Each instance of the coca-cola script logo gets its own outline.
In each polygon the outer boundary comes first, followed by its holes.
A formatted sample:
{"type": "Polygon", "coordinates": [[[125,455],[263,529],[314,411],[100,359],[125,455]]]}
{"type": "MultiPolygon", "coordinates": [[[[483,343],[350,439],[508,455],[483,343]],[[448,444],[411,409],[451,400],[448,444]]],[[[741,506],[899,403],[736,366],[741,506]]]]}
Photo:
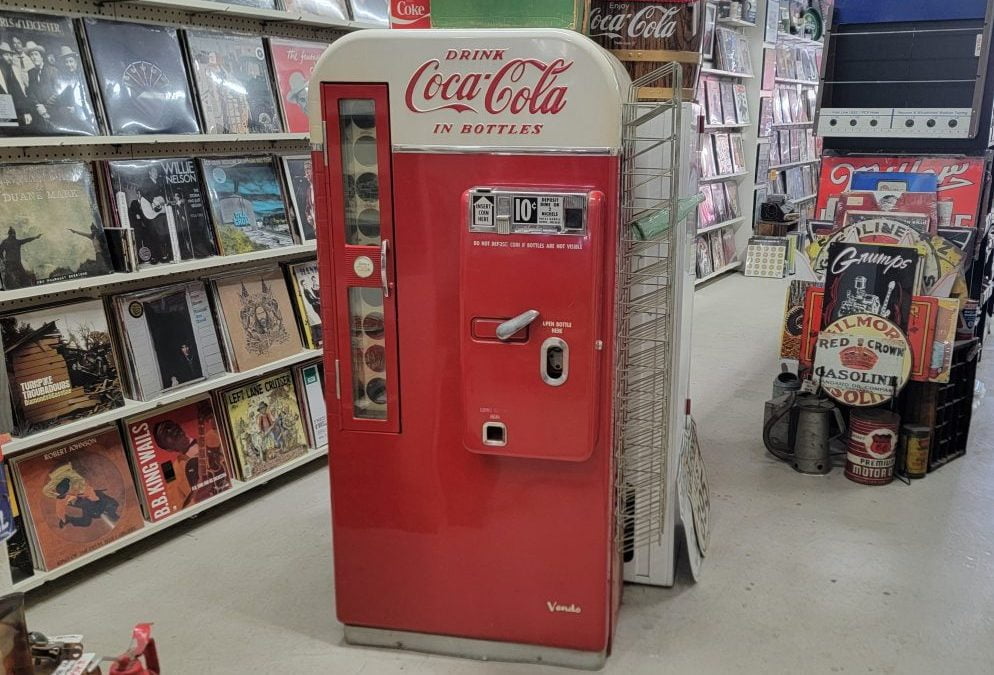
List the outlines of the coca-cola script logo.
{"type": "MultiPolygon", "coordinates": [[[[666,39],[673,37],[678,27],[677,16],[683,6],[679,5],[668,7],[657,5],[648,5],[634,12],[624,12],[613,14],[604,11],[603,7],[595,7],[590,10],[589,33],[591,38],[604,38],[616,42],[624,42],[626,38],[634,40],[651,38],[666,39]]],[[[619,8],[631,7],[618,4],[619,8]]]]}
{"type": "MultiPolygon", "coordinates": [[[[415,70],[406,88],[405,101],[408,108],[414,113],[428,113],[448,109],[460,112],[488,113],[495,115],[504,113],[517,114],[558,114],[566,106],[568,87],[557,83],[558,77],[570,69],[574,63],[560,58],[547,63],[535,58],[517,58],[504,61],[504,50],[489,50],[494,54],[490,60],[503,62],[495,72],[446,72],[441,59],[430,59],[415,70]]],[[[449,50],[446,54],[445,63],[455,60],[464,60],[458,50],[449,50]]]]}
{"type": "Polygon", "coordinates": [[[391,0],[390,19],[392,28],[430,28],[430,0],[391,0]]]}

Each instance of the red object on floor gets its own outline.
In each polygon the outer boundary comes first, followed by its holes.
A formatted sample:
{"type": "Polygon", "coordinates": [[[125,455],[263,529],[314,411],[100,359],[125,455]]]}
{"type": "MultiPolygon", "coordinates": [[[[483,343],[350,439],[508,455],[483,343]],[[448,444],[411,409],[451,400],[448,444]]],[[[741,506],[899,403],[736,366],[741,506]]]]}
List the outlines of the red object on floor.
{"type": "Polygon", "coordinates": [[[132,639],[132,646],[123,654],[117,657],[110,666],[109,675],[159,675],[160,670],[155,643],[150,634],[152,623],[139,623],[134,627],[132,639]],[[141,662],[144,657],[144,664],[141,662]]]}

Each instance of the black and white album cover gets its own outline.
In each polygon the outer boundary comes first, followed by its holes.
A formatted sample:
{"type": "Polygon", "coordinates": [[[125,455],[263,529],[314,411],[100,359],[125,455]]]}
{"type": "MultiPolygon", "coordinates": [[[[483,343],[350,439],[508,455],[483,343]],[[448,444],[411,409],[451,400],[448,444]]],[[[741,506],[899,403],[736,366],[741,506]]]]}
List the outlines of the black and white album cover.
{"type": "Polygon", "coordinates": [[[195,80],[199,104],[207,134],[277,133],[282,130],[263,42],[261,37],[202,30],[185,30],[188,53],[195,80]]]}
{"type": "Polygon", "coordinates": [[[284,156],[282,161],[289,193],[292,202],[301,241],[315,240],[316,236],[315,223],[315,206],[312,177],[312,161],[310,156],[284,156]]]}
{"type": "Polygon", "coordinates": [[[197,281],[134,293],[118,295],[113,300],[130,366],[133,395],[140,400],[149,400],[168,390],[215,376],[225,371],[224,360],[210,307],[208,295],[203,283],[197,281]]]}
{"type": "Polygon", "coordinates": [[[80,46],[71,19],[62,16],[2,11],[0,15],[0,136],[87,135],[96,135],[100,133],[80,54],[80,46]]]}
{"type": "Polygon", "coordinates": [[[195,160],[188,158],[112,161],[108,165],[115,217],[119,227],[133,229],[135,254],[139,268],[150,265],[209,257],[217,254],[214,235],[195,160]]]}
{"type": "Polygon", "coordinates": [[[879,244],[832,242],[829,247],[821,325],[826,326],[841,318],[855,314],[869,314],[884,317],[906,331],[918,272],[919,254],[916,248],[879,244]]]}
{"type": "Polygon", "coordinates": [[[109,127],[112,134],[129,135],[152,134],[196,134],[199,130],[185,67],[176,29],[164,26],[98,20],[87,18],[84,25],[109,127]]]}

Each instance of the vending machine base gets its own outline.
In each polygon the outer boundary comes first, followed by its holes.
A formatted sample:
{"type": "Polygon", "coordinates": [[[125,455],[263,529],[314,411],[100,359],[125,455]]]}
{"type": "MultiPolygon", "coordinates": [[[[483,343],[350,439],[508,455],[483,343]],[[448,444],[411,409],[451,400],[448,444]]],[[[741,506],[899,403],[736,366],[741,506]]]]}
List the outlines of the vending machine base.
{"type": "Polygon", "coordinates": [[[392,649],[397,649],[480,660],[538,664],[593,670],[597,670],[605,666],[607,651],[591,652],[526,644],[511,643],[402,631],[344,625],[344,636],[347,643],[354,645],[392,649]]]}

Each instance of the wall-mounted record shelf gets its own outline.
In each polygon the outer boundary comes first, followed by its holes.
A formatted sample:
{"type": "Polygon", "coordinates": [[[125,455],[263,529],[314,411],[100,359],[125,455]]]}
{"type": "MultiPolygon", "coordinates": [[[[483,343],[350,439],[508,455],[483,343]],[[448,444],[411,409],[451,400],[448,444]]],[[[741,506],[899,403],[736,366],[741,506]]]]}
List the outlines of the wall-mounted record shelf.
{"type": "Polygon", "coordinates": [[[311,14],[249,7],[241,5],[224,3],[207,0],[113,0],[121,5],[138,5],[159,7],[173,9],[194,14],[218,14],[242,17],[272,23],[300,24],[338,30],[350,30],[383,27],[349,20],[335,20],[311,14]]]}
{"type": "Polygon", "coordinates": [[[699,278],[695,282],[695,286],[698,286],[704,283],[712,280],[727,273],[735,271],[740,267],[741,263],[737,260],[731,262],[707,275],[699,278]]]}
{"type": "Polygon", "coordinates": [[[777,83],[794,84],[798,84],[804,86],[810,86],[814,87],[818,86],[819,82],[815,81],[800,79],[785,78],[781,77],[776,77],[775,80],[777,83]]]}
{"type": "Polygon", "coordinates": [[[306,350],[295,355],[252,369],[235,373],[226,373],[222,375],[173,390],[153,400],[147,401],[137,401],[125,398],[125,405],[120,407],[67,423],[24,437],[16,437],[3,445],[3,455],[7,458],[85,431],[170,404],[185,400],[213,390],[224,388],[258,377],[277,370],[318,358],[324,353],[322,349],[306,350]]]}
{"type": "Polygon", "coordinates": [[[726,77],[742,79],[754,79],[754,75],[738,73],[710,68],[702,68],[701,71],[702,74],[726,77]]]}
{"type": "Polygon", "coordinates": [[[817,164],[821,162],[819,158],[803,160],[778,165],[774,165],[769,167],[771,171],[776,170],[780,170],[802,166],[810,164],[817,164]]]}
{"type": "Polygon", "coordinates": [[[305,465],[327,456],[329,447],[323,446],[248,481],[242,481],[232,478],[232,486],[228,490],[182,510],[171,516],[154,523],[146,522],[143,527],[108,544],[54,569],[47,571],[36,570],[32,576],[12,585],[12,592],[25,592],[72,572],[157,533],[184,521],[246,492],[266,484],[272,480],[305,465]]]}
{"type": "Polygon", "coordinates": [[[56,155],[62,159],[93,160],[134,158],[164,156],[193,156],[265,153],[309,153],[308,133],[254,134],[199,134],[177,135],[113,136],[108,135],[88,136],[16,137],[0,138],[0,162],[49,161],[56,155]]]}
{"type": "Polygon", "coordinates": [[[740,178],[749,174],[749,171],[736,172],[736,173],[712,176],[713,177],[700,177],[700,183],[707,183],[725,180],[730,180],[740,178]]]}
{"type": "Polygon", "coordinates": [[[722,229],[728,227],[732,227],[741,223],[746,219],[743,217],[740,217],[732,219],[701,228],[696,231],[697,236],[708,232],[722,229]]]}
{"type": "Polygon", "coordinates": [[[119,293],[138,287],[167,282],[171,283],[211,275],[233,267],[243,268],[253,264],[314,256],[316,252],[316,242],[309,242],[304,244],[243,254],[205,258],[153,266],[131,273],[116,273],[12,290],[0,290],[0,310],[6,312],[27,304],[36,304],[73,299],[96,294],[102,295],[119,293]]]}

